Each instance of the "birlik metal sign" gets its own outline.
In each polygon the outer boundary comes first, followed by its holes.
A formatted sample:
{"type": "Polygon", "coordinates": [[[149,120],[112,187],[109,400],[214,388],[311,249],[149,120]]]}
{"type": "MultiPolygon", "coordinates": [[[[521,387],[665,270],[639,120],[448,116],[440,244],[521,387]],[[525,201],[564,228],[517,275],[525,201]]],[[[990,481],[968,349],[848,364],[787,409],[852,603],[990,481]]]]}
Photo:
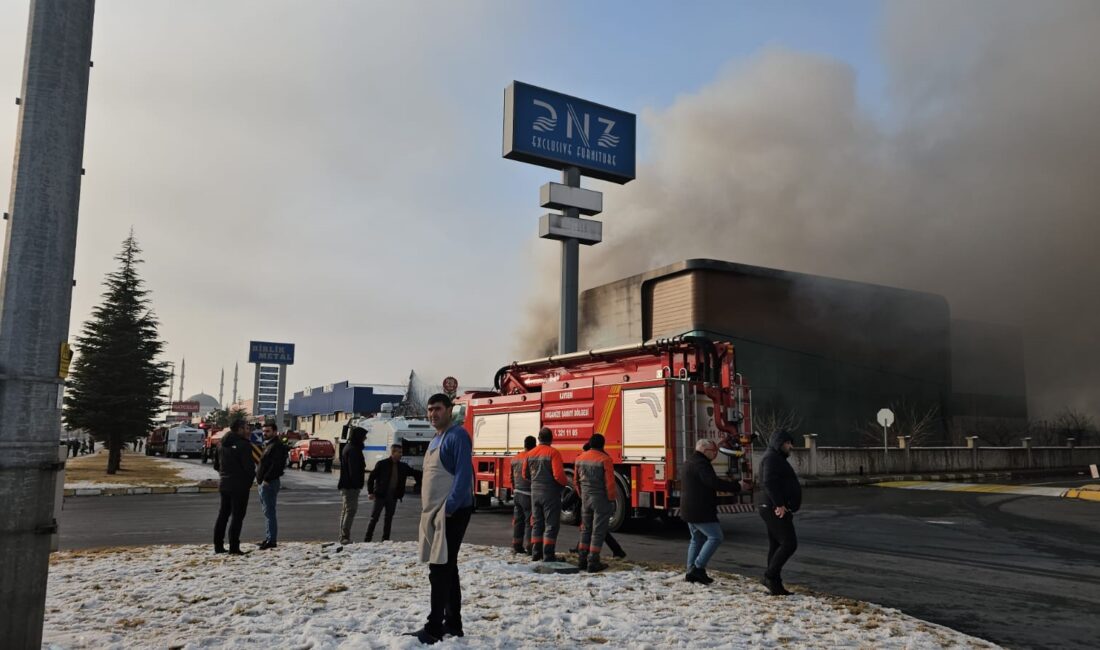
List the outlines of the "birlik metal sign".
{"type": "Polygon", "coordinates": [[[578,167],[583,175],[623,184],[635,178],[636,116],[630,113],[514,80],[505,90],[503,157],[556,169],[578,167]]]}
{"type": "Polygon", "coordinates": [[[249,363],[263,363],[285,365],[292,365],[294,362],[294,357],[295,345],[287,343],[277,343],[257,341],[251,341],[249,345],[249,363]]]}

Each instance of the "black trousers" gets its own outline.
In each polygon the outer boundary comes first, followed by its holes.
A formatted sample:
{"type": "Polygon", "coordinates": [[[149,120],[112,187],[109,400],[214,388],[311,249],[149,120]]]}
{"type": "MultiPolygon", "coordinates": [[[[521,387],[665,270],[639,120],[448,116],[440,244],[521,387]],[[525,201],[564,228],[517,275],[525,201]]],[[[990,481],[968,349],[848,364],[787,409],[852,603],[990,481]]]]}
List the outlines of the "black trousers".
{"type": "Polygon", "coordinates": [[[376,525],[383,510],[385,511],[382,540],[385,541],[390,539],[392,523],[396,507],[397,499],[389,496],[379,496],[375,495],[373,507],[364,541],[370,542],[372,540],[376,525]]]}
{"type": "Polygon", "coordinates": [[[229,522],[229,543],[231,549],[239,549],[241,531],[248,504],[250,492],[246,490],[220,492],[221,500],[214,531],[214,542],[216,549],[224,546],[227,522],[229,522]]]}
{"type": "Polygon", "coordinates": [[[760,514],[766,525],[769,539],[769,546],[765,576],[770,579],[782,581],[781,573],[784,565],[796,551],[798,543],[793,521],[794,517],[792,513],[788,512],[781,519],[775,515],[773,506],[765,506],[760,508],[760,514]]]}
{"type": "Polygon", "coordinates": [[[429,579],[431,587],[430,604],[431,609],[427,619],[426,630],[442,638],[444,623],[454,628],[461,629],[461,591],[457,560],[458,554],[474,508],[468,507],[457,511],[447,518],[445,526],[447,545],[447,564],[429,564],[429,579]]]}

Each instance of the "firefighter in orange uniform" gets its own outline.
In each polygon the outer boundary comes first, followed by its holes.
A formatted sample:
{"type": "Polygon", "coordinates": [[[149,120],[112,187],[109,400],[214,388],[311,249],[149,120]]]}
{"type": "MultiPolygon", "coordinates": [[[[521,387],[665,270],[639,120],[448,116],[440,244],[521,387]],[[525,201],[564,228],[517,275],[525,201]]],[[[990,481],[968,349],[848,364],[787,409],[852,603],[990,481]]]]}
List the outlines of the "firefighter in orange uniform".
{"type": "Polygon", "coordinates": [[[514,508],[513,515],[513,551],[518,554],[529,554],[531,550],[531,482],[522,477],[523,461],[529,451],[535,447],[537,443],[535,436],[527,436],[524,441],[524,451],[519,453],[512,459],[511,466],[514,508]]]}
{"type": "Polygon", "coordinates": [[[588,442],[588,450],[576,458],[574,466],[574,485],[581,498],[581,538],[578,547],[578,567],[589,572],[598,572],[608,567],[599,559],[602,547],[609,530],[610,521],[613,514],[616,491],[613,462],[604,451],[605,439],[602,434],[595,433],[588,442]]]}
{"type": "Polygon", "coordinates": [[[542,560],[550,562],[556,561],[555,550],[556,540],[560,526],[561,504],[561,490],[568,483],[564,470],[563,460],[560,452],[551,446],[553,435],[549,428],[543,427],[538,434],[538,445],[526,454],[522,467],[522,477],[531,481],[532,511],[532,549],[531,560],[536,561],[542,560]]]}

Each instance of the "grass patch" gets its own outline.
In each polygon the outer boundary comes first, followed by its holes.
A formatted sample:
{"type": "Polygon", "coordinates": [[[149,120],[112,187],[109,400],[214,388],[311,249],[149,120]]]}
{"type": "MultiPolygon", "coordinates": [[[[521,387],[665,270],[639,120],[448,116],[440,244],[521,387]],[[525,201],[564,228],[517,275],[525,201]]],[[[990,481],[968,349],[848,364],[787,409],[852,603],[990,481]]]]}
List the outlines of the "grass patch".
{"type": "Polygon", "coordinates": [[[66,460],[65,479],[67,483],[83,482],[117,484],[123,484],[136,487],[190,484],[197,481],[180,477],[178,468],[173,464],[159,458],[123,450],[119,470],[115,475],[107,475],[108,452],[104,449],[95,454],[66,460]]]}
{"type": "Polygon", "coordinates": [[[347,586],[343,584],[335,584],[331,585],[324,590],[323,594],[331,594],[343,592],[348,590],[347,586]]]}
{"type": "Polygon", "coordinates": [[[131,629],[138,627],[144,624],[145,620],[141,618],[123,618],[118,621],[117,625],[124,628],[131,629]]]}

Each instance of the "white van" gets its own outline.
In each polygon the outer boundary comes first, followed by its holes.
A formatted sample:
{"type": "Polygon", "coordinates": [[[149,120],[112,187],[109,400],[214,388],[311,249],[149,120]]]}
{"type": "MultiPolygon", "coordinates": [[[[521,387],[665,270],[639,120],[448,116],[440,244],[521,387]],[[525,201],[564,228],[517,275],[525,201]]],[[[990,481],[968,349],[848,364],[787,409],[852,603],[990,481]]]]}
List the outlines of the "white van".
{"type": "Polygon", "coordinates": [[[400,444],[403,449],[403,461],[415,469],[422,469],[424,457],[428,447],[436,432],[427,420],[392,416],[392,404],[383,404],[381,413],[371,418],[358,417],[352,419],[344,426],[340,436],[340,452],[346,446],[350,430],[356,427],[363,428],[367,433],[364,446],[364,452],[367,472],[371,471],[378,461],[389,456],[391,444],[400,444]]]}
{"type": "Polygon", "coordinates": [[[204,449],[205,435],[203,431],[197,428],[186,426],[177,426],[168,430],[167,435],[165,456],[170,457],[178,457],[185,455],[196,458],[202,455],[204,449]]]}

